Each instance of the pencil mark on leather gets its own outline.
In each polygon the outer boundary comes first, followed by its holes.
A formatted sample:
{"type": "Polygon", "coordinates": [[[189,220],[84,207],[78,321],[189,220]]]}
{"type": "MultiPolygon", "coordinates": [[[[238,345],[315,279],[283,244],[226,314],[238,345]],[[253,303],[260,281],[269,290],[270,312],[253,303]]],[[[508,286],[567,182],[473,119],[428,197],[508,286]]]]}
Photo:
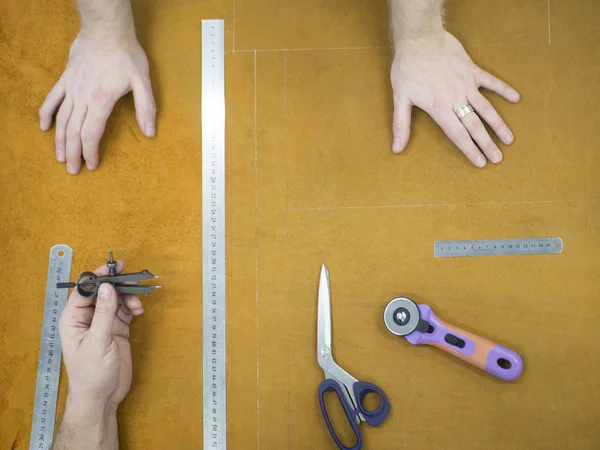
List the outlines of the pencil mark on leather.
{"type": "Polygon", "coordinates": [[[12,449],[10,450],[17,450],[18,447],[21,441],[20,432],[20,430],[18,430],[16,435],[10,448],[12,449]]]}
{"type": "Polygon", "coordinates": [[[139,144],[140,142],[140,140],[133,128],[127,120],[126,123],[131,133],[134,137],[139,144]]]}

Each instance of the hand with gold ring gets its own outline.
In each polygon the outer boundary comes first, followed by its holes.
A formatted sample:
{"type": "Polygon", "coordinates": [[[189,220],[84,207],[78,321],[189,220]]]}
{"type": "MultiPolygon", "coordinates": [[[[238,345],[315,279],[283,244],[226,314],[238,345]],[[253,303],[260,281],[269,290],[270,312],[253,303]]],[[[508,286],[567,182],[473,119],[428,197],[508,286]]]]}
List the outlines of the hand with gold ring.
{"type": "Polygon", "coordinates": [[[394,137],[392,150],[399,154],[406,146],[410,137],[411,111],[413,106],[417,106],[429,114],[445,133],[476,167],[485,167],[487,160],[498,164],[503,158],[501,151],[491,138],[483,124],[482,119],[490,126],[504,144],[509,145],[514,139],[512,132],[491,104],[479,91],[481,87],[494,91],[512,103],[518,102],[520,97],[516,90],[497,78],[480,68],[473,62],[457,39],[444,29],[438,31],[396,40],[395,56],[391,73],[394,103],[393,131],[394,137]]]}

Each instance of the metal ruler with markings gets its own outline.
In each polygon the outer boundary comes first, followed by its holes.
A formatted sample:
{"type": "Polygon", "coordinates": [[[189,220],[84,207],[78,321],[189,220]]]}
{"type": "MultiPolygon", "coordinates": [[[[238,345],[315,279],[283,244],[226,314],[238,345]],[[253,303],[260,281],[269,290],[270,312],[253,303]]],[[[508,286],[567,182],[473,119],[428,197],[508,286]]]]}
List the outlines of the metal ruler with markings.
{"type": "Polygon", "coordinates": [[[224,76],[224,20],[202,20],[202,212],[203,234],[202,240],[203,268],[203,431],[205,450],[213,449],[225,450],[227,445],[226,366],[226,338],[225,239],[225,99],[224,76]]]}
{"type": "Polygon", "coordinates": [[[62,351],[58,327],[58,321],[67,301],[68,289],[57,289],[57,283],[63,281],[69,281],[72,261],[72,249],[65,245],[55,245],[50,252],[43,321],[38,366],[30,445],[30,450],[47,450],[51,448],[53,441],[62,351]]]}
{"type": "Polygon", "coordinates": [[[549,238],[532,238],[510,239],[474,240],[464,240],[434,241],[434,257],[456,257],[479,256],[515,255],[536,254],[560,254],[563,250],[563,240],[559,237],[551,237],[549,238]]]}

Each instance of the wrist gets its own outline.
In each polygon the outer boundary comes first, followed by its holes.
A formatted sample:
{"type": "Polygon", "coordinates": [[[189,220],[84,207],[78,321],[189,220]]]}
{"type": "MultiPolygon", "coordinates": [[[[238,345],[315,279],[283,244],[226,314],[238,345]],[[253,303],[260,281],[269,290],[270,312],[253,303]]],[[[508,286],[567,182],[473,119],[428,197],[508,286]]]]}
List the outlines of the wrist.
{"type": "Polygon", "coordinates": [[[446,32],[442,28],[441,32],[425,34],[395,41],[394,46],[394,53],[396,58],[404,59],[409,58],[429,58],[432,54],[436,52],[436,49],[443,45],[446,38],[446,32]]]}
{"type": "Polygon", "coordinates": [[[76,449],[81,450],[118,449],[118,443],[117,408],[106,401],[102,401],[75,395],[69,392],[65,411],[56,440],[54,448],[58,450],[76,449]]]}
{"type": "Polygon", "coordinates": [[[444,32],[442,8],[442,0],[390,0],[390,13],[394,44],[401,45],[406,42],[410,42],[433,37],[438,36],[444,32]]]}
{"type": "Polygon", "coordinates": [[[407,27],[406,29],[398,33],[394,32],[394,47],[400,47],[408,45],[417,45],[431,42],[435,42],[443,38],[445,30],[440,20],[440,24],[432,24],[426,27],[417,29],[407,27]]]}
{"type": "Polygon", "coordinates": [[[137,41],[133,16],[129,0],[106,0],[101,7],[89,0],[79,0],[78,3],[81,19],[81,29],[79,35],[81,38],[91,43],[96,43],[103,46],[121,45],[133,41],[137,41]]]}
{"type": "Polygon", "coordinates": [[[63,422],[67,422],[78,427],[87,428],[104,428],[112,418],[116,418],[117,406],[106,401],[69,393],[67,399],[63,422]]]}
{"type": "Polygon", "coordinates": [[[105,402],[73,395],[70,392],[67,396],[67,406],[53,448],[57,450],[69,450],[75,448],[79,450],[119,449],[119,443],[117,421],[117,408],[105,402]]]}

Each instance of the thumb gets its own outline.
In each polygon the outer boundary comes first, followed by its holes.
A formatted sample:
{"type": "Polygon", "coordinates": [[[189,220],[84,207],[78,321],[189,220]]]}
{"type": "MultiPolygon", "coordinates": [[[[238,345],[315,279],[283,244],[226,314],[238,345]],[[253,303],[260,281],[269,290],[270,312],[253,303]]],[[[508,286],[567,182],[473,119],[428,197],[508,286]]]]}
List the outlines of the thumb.
{"type": "Polygon", "coordinates": [[[395,153],[399,153],[403,151],[409,140],[410,135],[411,117],[412,105],[408,99],[404,98],[395,98],[394,101],[393,127],[393,138],[392,151],[395,153]]]}
{"type": "Polygon", "coordinates": [[[118,307],[118,297],[115,289],[110,283],[104,283],[99,287],[94,314],[90,328],[88,332],[101,342],[109,343],[112,336],[112,330],[118,307]]]}
{"type": "Polygon", "coordinates": [[[137,79],[133,81],[132,86],[137,121],[141,131],[149,138],[154,137],[156,130],[156,106],[153,95],[150,79],[147,77],[143,79],[137,79]]]}

